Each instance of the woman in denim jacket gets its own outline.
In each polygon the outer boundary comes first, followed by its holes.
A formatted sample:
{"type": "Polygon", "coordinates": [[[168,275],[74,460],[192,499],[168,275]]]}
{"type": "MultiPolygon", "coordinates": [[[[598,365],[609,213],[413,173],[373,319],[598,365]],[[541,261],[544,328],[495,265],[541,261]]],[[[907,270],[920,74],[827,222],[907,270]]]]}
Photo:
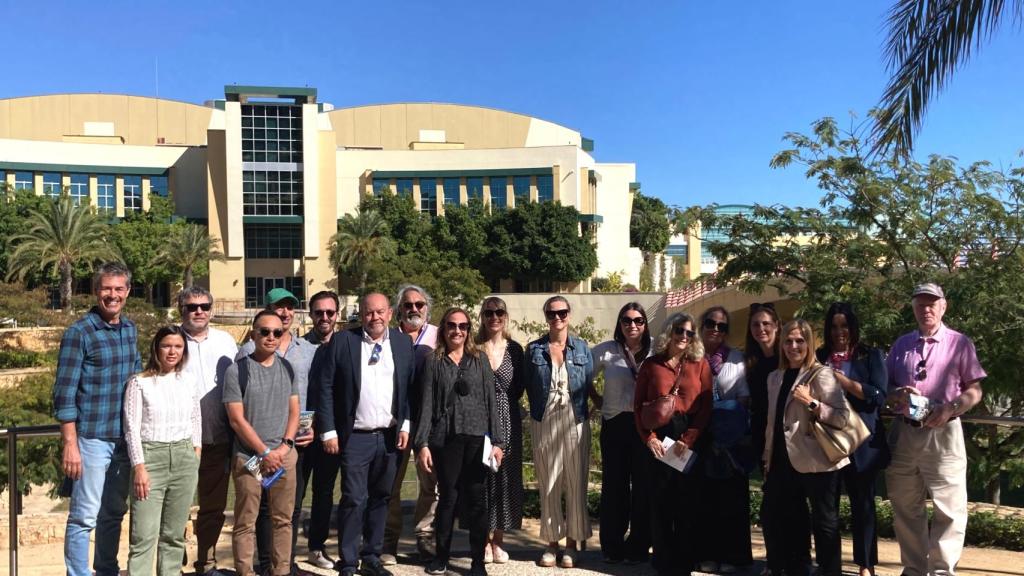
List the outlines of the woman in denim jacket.
{"type": "Polygon", "coordinates": [[[540,536],[549,543],[538,564],[545,567],[559,566],[565,568],[575,567],[578,563],[577,543],[590,538],[591,530],[586,506],[590,449],[590,429],[587,417],[587,400],[593,377],[593,359],[586,342],[568,334],[571,307],[563,296],[553,296],[546,301],[543,308],[549,328],[548,334],[528,345],[524,360],[525,387],[529,399],[534,460],[541,505],[541,523],[540,536]],[[567,540],[564,552],[560,556],[558,543],[564,536],[567,540]],[[564,494],[567,514],[562,513],[561,501],[564,494]]]}

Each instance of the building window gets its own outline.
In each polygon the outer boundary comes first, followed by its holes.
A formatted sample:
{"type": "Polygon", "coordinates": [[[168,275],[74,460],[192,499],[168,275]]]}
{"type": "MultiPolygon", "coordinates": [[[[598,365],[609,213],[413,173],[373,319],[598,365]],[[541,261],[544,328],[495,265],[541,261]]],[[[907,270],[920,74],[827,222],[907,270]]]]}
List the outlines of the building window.
{"type": "Polygon", "coordinates": [[[150,192],[157,195],[165,198],[169,196],[168,177],[166,176],[150,176],[149,180],[150,182],[150,192]]]}
{"type": "Polygon", "coordinates": [[[34,188],[33,172],[24,172],[20,171],[15,173],[15,177],[14,190],[33,190],[34,188]]]}
{"type": "Polygon", "coordinates": [[[538,202],[550,202],[554,200],[553,181],[553,175],[538,175],[536,178],[536,184],[538,192],[538,202]]]}
{"type": "Polygon", "coordinates": [[[89,193],[89,178],[87,174],[70,174],[70,181],[69,192],[76,206],[84,202],[88,203],[89,193]]]}
{"type": "Polygon", "coordinates": [[[437,183],[435,178],[422,178],[419,180],[420,192],[420,211],[427,214],[432,215],[437,214],[437,183]]]}
{"type": "Polygon", "coordinates": [[[263,301],[267,292],[275,288],[286,288],[300,300],[299,308],[305,308],[306,304],[305,300],[304,283],[302,277],[279,277],[275,278],[265,277],[245,277],[245,307],[250,308],[261,308],[265,305],[263,301]]]}
{"type": "Polygon", "coordinates": [[[298,259],[302,257],[302,224],[244,224],[245,257],[256,259],[298,259]]]}
{"type": "Polygon", "coordinates": [[[243,215],[280,215],[295,216],[303,214],[303,184],[301,172],[283,171],[243,171],[243,215]]]}
{"type": "Polygon", "coordinates": [[[99,213],[115,213],[115,175],[97,175],[97,208],[99,213]]]}
{"type": "Polygon", "coordinates": [[[382,194],[384,190],[393,190],[391,184],[391,180],[386,178],[374,178],[372,184],[372,188],[374,196],[382,194]]]}
{"type": "Polygon", "coordinates": [[[142,212],[142,189],[140,176],[124,176],[123,179],[125,211],[142,212]]]}
{"type": "Polygon", "coordinates": [[[411,196],[413,192],[413,178],[400,178],[396,180],[395,189],[396,187],[396,194],[402,196],[406,195],[411,196]]]}
{"type": "Polygon", "coordinates": [[[62,173],[43,172],[43,194],[53,198],[57,198],[60,196],[62,188],[62,173]]]}
{"type": "Polygon", "coordinates": [[[518,206],[529,203],[530,199],[530,176],[515,176],[513,179],[513,188],[515,201],[515,205],[518,206]]]}
{"type": "Polygon", "coordinates": [[[460,205],[460,178],[445,178],[443,182],[444,192],[444,205],[460,205]]]}
{"type": "Polygon", "coordinates": [[[263,162],[302,163],[302,113],[301,106],[293,105],[263,104],[254,103],[242,105],[242,162],[263,162]]]}
{"type": "Polygon", "coordinates": [[[472,199],[476,198],[482,200],[483,198],[483,190],[484,182],[482,177],[467,177],[467,195],[468,199],[472,199]]]}
{"type": "Polygon", "coordinates": [[[507,207],[507,178],[503,177],[490,177],[489,181],[490,189],[490,194],[492,210],[505,210],[507,207]]]}

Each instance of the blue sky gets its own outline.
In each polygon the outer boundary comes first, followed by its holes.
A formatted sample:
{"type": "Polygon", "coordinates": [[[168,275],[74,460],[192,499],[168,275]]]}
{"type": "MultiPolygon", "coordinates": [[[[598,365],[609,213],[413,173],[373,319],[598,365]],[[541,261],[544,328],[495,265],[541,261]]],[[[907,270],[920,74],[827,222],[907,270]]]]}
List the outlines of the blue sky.
{"type": "MultiPolygon", "coordinates": [[[[156,95],[159,62],[159,96],[193,102],[222,97],[225,83],[316,86],[320,99],[339,106],[406,101],[435,101],[480,105],[529,114],[577,129],[596,141],[595,156],[605,162],[635,162],[644,193],[681,206],[712,203],[754,203],[816,204],[819,194],[797,168],[773,170],[767,165],[788,131],[805,131],[813,120],[828,115],[846,120],[850,111],[862,116],[878,100],[887,79],[881,48],[887,2],[823,2],[819,1],[731,2],[521,1],[504,3],[456,1],[300,2],[31,2],[0,0],[0,18],[8,32],[0,83],[0,97],[67,92],[103,92],[156,95]]],[[[933,103],[916,146],[920,158],[932,153],[957,156],[964,162],[988,160],[1001,167],[1020,166],[1019,152],[1024,146],[1024,56],[1020,31],[1006,24],[933,103]]]]}

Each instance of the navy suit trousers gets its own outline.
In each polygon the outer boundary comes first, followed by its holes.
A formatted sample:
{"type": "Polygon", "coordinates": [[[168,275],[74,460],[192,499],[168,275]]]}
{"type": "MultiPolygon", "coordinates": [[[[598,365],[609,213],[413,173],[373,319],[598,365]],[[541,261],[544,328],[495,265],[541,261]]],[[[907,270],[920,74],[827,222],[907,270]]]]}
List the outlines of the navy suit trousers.
{"type": "Polygon", "coordinates": [[[360,558],[365,562],[373,564],[380,562],[389,500],[397,467],[396,428],[391,428],[384,432],[367,433],[353,432],[340,455],[342,479],[342,496],[339,507],[339,552],[343,561],[342,572],[354,572],[360,558]]]}

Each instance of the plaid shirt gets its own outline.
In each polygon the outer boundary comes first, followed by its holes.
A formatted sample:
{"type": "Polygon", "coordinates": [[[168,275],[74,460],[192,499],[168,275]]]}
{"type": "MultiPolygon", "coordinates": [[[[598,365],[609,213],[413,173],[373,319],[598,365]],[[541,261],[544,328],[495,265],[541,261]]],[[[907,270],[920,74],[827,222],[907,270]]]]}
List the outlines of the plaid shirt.
{"type": "Polygon", "coordinates": [[[122,316],[118,324],[107,324],[95,307],[68,328],[61,340],[53,399],[56,419],[61,422],[76,422],[78,435],[87,438],[115,439],[123,436],[121,415],[125,386],[131,376],[141,371],[141,361],[136,347],[137,331],[135,324],[122,316]]]}

